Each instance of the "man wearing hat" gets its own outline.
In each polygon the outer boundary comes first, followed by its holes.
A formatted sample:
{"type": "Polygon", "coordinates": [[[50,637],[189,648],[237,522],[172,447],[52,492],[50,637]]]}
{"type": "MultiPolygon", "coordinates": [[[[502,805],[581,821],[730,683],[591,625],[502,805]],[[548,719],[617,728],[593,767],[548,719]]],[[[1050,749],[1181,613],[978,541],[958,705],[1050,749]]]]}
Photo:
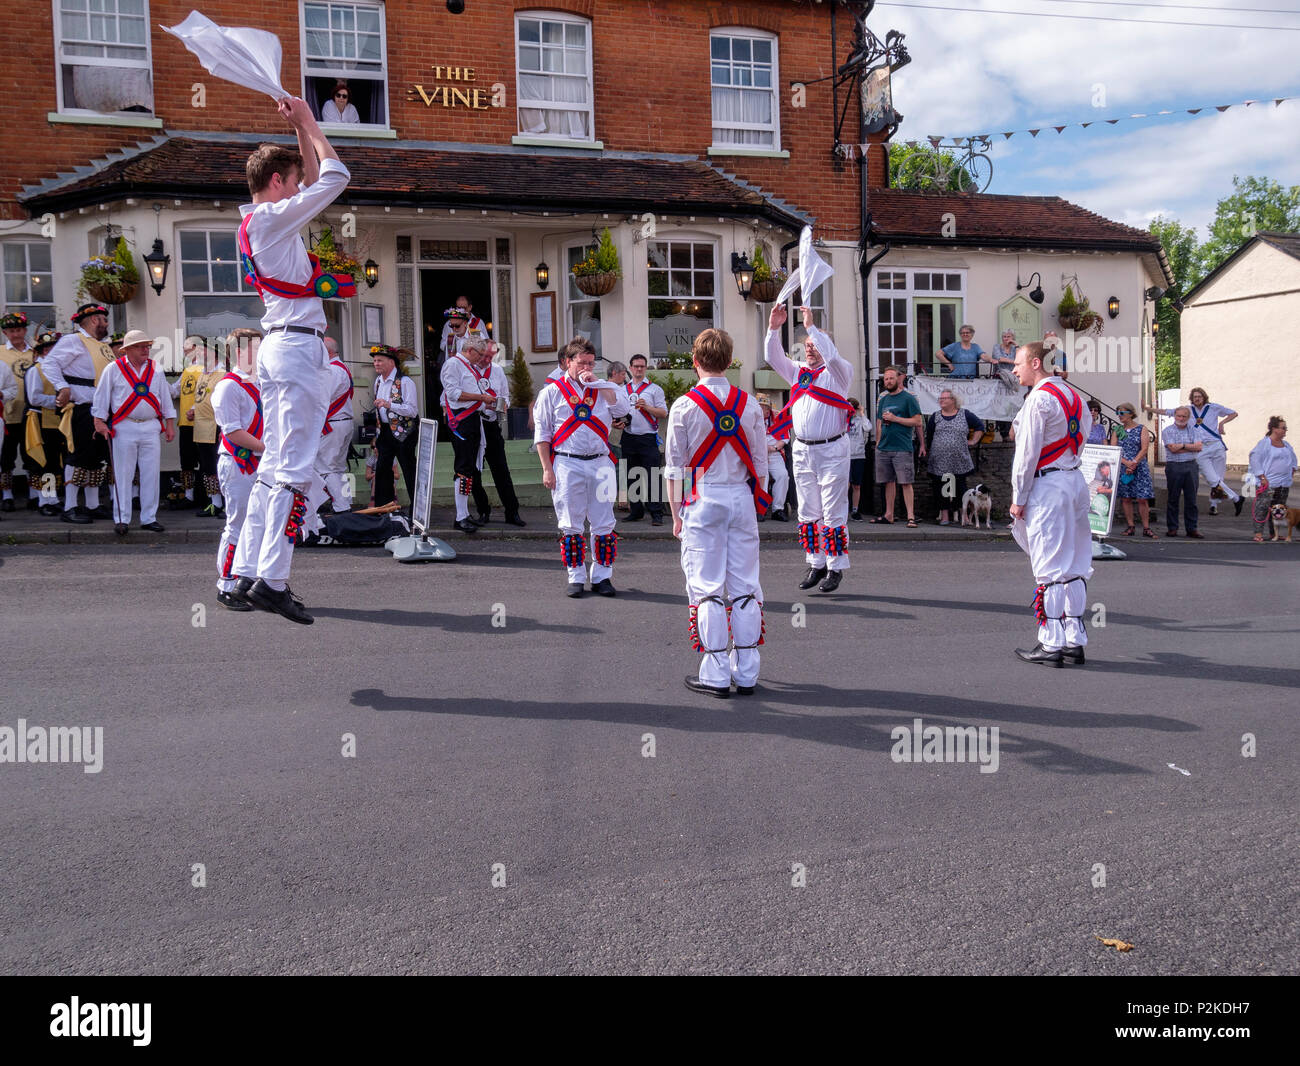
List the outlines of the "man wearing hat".
{"type": "Polygon", "coordinates": [[[26,437],[28,453],[35,458],[35,440],[39,438],[44,461],[40,473],[40,512],[47,516],[58,516],[62,510],[58,503],[60,487],[64,478],[69,444],[61,431],[59,414],[56,403],[58,391],[45,376],[42,367],[45,357],[62,336],[50,329],[38,333],[33,349],[34,362],[27,372],[25,386],[28,409],[28,428],[26,437]]]}
{"type": "Polygon", "coordinates": [[[104,341],[108,334],[108,309],[99,303],[82,304],[71,317],[77,329],[59,340],[42,362],[43,373],[58,391],[56,401],[60,411],[72,405],[71,427],[74,450],[70,458],[72,475],[65,487],[65,507],[60,520],[80,524],[90,523],[96,517],[111,518],[113,512],[99,503],[99,487],[107,477],[104,465],[108,458],[108,442],[96,435],[91,410],[95,388],[106,369],[114,360],[110,346],[104,341]],[[77,507],[77,490],[84,489],[85,507],[77,507]]]}
{"type": "Polygon", "coordinates": [[[113,501],[115,532],[125,536],[131,519],[132,485],[137,466],[139,470],[141,528],[161,533],[165,528],[156,520],[160,487],[160,432],[169,442],[175,437],[175,412],[168,383],[149,355],[153,343],[148,335],[141,330],[132,330],[124,335],[121,347],[122,355],[106,369],[95,387],[92,408],[96,435],[111,440],[112,462],[115,489],[113,501]]]}
{"type": "Polygon", "coordinates": [[[5,338],[4,346],[0,350],[0,360],[14,379],[15,391],[5,391],[4,414],[4,440],[0,455],[0,487],[3,499],[0,503],[0,510],[11,513],[15,508],[13,493],[13,472],[18,454],[22,453],[23,467],[28,476],[29,510],[38,506],[38,491],[35,485],[35,463],[29,460],[23,439],[22,424],[25,407],[25,376],[35,358],[27,340],[28,318],[24,312],[12,312],[4,315],[0,322],[5,338]]]}
{"type": "Polygon", "coordinates": [[[473,314],[471,301],[466,295],[457,296],[454,306],[443,313],[446,319],[440,342],[440,348],[443,360],[462,351],[466,341],[476,337],[483,340],[491,340],[491,334],[486,324],[478,317],[473,314]]]}

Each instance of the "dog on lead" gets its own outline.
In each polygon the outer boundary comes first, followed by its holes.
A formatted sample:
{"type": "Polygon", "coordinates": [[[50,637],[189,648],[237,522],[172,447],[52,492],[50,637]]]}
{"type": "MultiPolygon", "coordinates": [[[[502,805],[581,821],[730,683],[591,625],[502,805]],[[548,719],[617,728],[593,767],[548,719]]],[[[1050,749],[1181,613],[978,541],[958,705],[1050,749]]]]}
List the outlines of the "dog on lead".
{"type": "Polygon", "coordinates": [[[980,514],[984,517],[985,528],[990,528],[992,498],[985,485],[981,483],[970,489],[962,496],[961,525],[965,526],[970,522],[978,529],[980,514]]]}
{"type": "Polygon", "coordinates": [[[1280,503],[1276,503],[1270,506],[1270,516],[1272,520],[1274,532],[1271,541],[1282,541],[1282,526],[1286,525],[1286,534],[1285,541],[1290,543],[1295,529],[1300,526],[1300,508],[1292,508],[1280,503]]]}

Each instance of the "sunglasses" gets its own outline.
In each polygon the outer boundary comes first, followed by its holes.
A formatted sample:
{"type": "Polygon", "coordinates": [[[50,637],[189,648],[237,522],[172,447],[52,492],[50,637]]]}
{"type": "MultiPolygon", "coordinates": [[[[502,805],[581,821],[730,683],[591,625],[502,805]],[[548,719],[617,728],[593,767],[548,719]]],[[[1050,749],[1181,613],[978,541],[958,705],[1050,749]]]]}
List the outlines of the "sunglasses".
{"type": "Polygon", "coordinates": [[[343,92],[337,92],[334,94],[334,98],[339,99],[348,99],[350,94],[343,92]]]}

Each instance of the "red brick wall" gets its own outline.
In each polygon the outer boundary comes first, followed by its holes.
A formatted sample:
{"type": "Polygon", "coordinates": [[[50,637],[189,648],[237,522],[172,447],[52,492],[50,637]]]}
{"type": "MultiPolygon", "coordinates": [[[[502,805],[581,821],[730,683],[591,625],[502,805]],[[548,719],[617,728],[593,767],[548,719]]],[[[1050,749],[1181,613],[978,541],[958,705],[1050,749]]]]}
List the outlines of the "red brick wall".
{"type": "MultiPolygon", "coordinates": [[[[386,5],[390,120],[400,139],[508,144],[515,131],[514,10],[559,10],[591,16],[595,89],[595,135],[608,149],[704,154],[711,141],[708,32],[711,26],[744,25],[778,33],[782,147],[790,152],[789,160],[715,156],[719,167],[817,216],[822,237],[848,240],[858,233],[858,163],[834,159],[831,82],[808,84],[806,109],[794,109],[788,83],[823,78],[835,69],[830,50],[830,5],[771,0],[718,3],[693,0],[467,0],[465,14],[452,16],[435,0],[389,0],[386,5]],[[434,84],[429,68],[435,63],[474,66],[477,85],[487,89],[498,80],[507,86],[507,107],[485,111],[441,108],[406,99],[414,83],[434,84]]],[[[33,131],[20,158],[8,157],[0,171],[0,217],[23,217],[13,198],[20,187],[154,136],[154,130],[48,124],[45,113],[57,110],[51,4],[30,4],[24,49],[12,49],[0,78],[17,129],[33,131]]],[[[170,130],[286,132],[268,98],[211,77],[179,43],[156,27],[179,23],[193,7],[193,0],[151,0],[150,8],[156,113],[170,130]],[[191,107],[193,83],[206,84],[207,108],[191,107]]],[[[221,24],[257,26],[277,34],[283,47],[283,81],[290,92],[302,92],[298,4],[292,0],[253,7],[231,0],[211,0],[203,12],[221,24]]],[[[852,21],[841,12],[838,17],[840,62],[848,55],[852,21]]],[[[856,140],[856,101],[846,121],[846,140],[856,140]]]]}

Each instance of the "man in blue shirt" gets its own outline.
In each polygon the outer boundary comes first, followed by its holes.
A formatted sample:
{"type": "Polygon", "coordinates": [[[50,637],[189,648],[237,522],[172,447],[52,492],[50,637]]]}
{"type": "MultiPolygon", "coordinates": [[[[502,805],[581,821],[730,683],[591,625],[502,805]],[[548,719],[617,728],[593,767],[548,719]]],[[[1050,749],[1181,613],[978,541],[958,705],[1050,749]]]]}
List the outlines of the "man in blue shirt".
{"type": "Polygon", "coordinates": [[[943,363],[947,369],[950,377],[967,379],[976,377],[978,363],[983,352],[979,346],[972,343],[974,332],[973,327],[964,323],[959,330],[960,340],[951,343],[935,352],[936,359],[943,363]]]}

